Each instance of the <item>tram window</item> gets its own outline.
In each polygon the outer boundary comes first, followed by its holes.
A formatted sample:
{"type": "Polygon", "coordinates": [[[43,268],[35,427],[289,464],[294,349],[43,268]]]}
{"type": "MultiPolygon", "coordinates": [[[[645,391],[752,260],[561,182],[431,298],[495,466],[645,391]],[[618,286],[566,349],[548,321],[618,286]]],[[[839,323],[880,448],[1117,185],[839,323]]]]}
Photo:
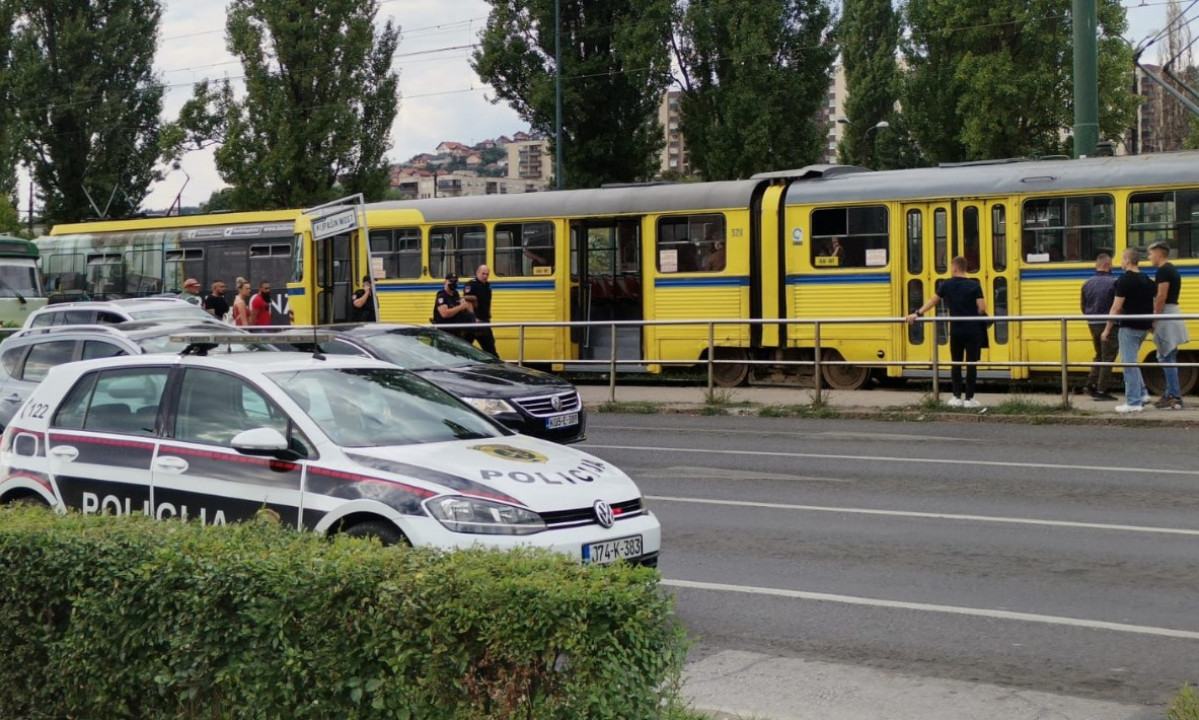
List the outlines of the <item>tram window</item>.
{"type": "Polygon", "coordinates": [[[657,266],[660,273],[691,272],[722,272],[727,264],[726,247],[726,222],[723,215],[706,214],[701,215],[661,217],[657,223],[657,266]]]}
{"type": "Polygon", "coordinates": [[[996,204],[992,209],[992,258],[994,271],[1004,271],[1007,265],[1006,218],[1005,206],[996,204]]]}
{"type": "Polygon", "coordinates": [[[1129,200],[1128,240],[1130,247],[1144,248],[1156,241],[1164,241],[1170,246],[1172,258],[1199,258],[1199,190],[1189,189],[1173,191],[1133,194],[1129,200]]]}
{"type": "Polygon", "coordinates": [[[497,225],[495,229],[495,266],[493,270],[497,277],[551,275],[553,271],[555,253],[555,230],[552,222],[533,222],[529,223],[513,223],[497,225]]]}
{"type": "Polygon", "coordinates": [[[812,264],[817,267],[884,267],[888,264],[889,241],[887,208],[880,206],[867,207],[825,208],[812,211],[812,264]]]}
{"type": "Polygon", "coordinates": [[[391,279],[405,279],[420,278],[422,265],[421,259],[422,243],[420,228],[397,228],[395,229],[378,229],[370,231],[370,248],[372,263],[377,266],[381,264],[384,278],[391,279]]]}
{"type": "Polygon", "coordinates": [[[923,271],[923,223],[921,210],[909,210],[907,214],[907,267],[909,273],[917,274],[923,271]]]}
{"type": "Polygon", "coordinates": [[[478,266],[485,263],[486,255],[486,228],[480,224],[456,226],[440,226],[432,228],[429,233],[429,271],[432,278],[441,278],[452,271],[460,276],[473,276],[478,266]]]}
{"type": "Polygon", "coordinates": [[[963,209],[962,237],[963,245],[963,255],[967,262],[967,273],[977,273],[980,269],[980,248],[981,244],[979,215],[977,207],[970,206],[963,209]]]}
{"type": "Polygon", "coordinates": [[[1026,262],[1090,262],[1101,252],[1110,252],[1114,245],[1114,201],[1110,195],[1085,196],[1030,199],[1023,204],[1023,256],[1026,262]]]}
{"type": "MultiPolygon", "coordinates": [[[[907,289],[907,304],[909,313],[913,313],[920,309],[925,301],[923,290],[923,281],[917,278],[908,280],[907,289]]],[[[924,342],[925,323],[918,322],[907,325],[909,344],[919,345],[924,342]]]]}
{"type": "MultiPolygon", "coordinates": [[[[1008,285],[1007,277],[995,277],[993,284],[993,292],[992,299],[993,313],[996,317],[1009,315],[1008,285]]],[[[995,321],[993,329],[996,344],[1007,344],[1009,335],[1008,321],[995,321]]]]}
{"type": "MultiPolygon", "coordinates": [[[[272,245],[252,245],[249,249],[249,256],[251,259],[271,257],[289,257],[291,253],[291,249],[290,245],[284,244],[274,244],[272,245]]],[[[188,259],[192,259],[192,255],[188,255],[188,259]]]]}
{"type": "Polygon", "coordinates": [[[946,209],[939,208],[934,211],[934,236],[935,272],[940,275],[948,271],[948,221],[946,209]]]}

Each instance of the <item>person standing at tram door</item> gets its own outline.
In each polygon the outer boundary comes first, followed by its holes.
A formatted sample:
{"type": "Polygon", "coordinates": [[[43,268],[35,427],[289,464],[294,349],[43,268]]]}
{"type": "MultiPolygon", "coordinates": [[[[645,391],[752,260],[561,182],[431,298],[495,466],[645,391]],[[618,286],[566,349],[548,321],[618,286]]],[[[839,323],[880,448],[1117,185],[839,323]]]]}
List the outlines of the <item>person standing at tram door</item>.
{"type": "Polygon", "coordinates": [[[369,274],[362,278],[362,287],[354,293],[352,301],[351,320],[355,322],[376,322],[375,303],[372,278],[369,274]]]}
{"type": "MultiPolygon", "coordinates": [[[[1112,307],[1117,279],[1112,274],[1112,257],[1106,253],[1102,253],[1097,256],[1095,263],[1096,273],[1084,283],[1081,290],[1081,310],[1084,315],[1106,315],[1112,307]]],[[[1113,363],[1117,355],[1118,345],[1115,339],[1110,337],[1106,341],[1102,337],[1107,322],[1097,319],[1087,323],[1092,338],[1095,355],[1094,362],[1113,363]]],[[[1110,366],[1095,366],[1091,369],[1085,389],[1095,401],[1113,401],[1118,399],[1109,393],[1108,389],[1112,374],[1110,366]]]]}
{"type": "MultiPolygon", "coordinates": [[[[966,368],[963,399],[962,362],[977,363],[981,356],[981,349],[987,346],[986,322],[982,319],[975,321],[950,322],[950,355],[954,364],[951,371],[953,398],[947,403],[951,407],[979,408],[980,404],[974,397],[977,374],[977,367],[973,363],[966,368]]],[[[912,324],[928,310],[943,302],[950,317],[966,317],[985,318],[987,310],[981,285],[977,280],[967,277],[967,259],[963,256],[956,256],[951,261],[951,278],[943,282],[934,294],[916,311],[907,316],[907,323],[912,324]]]]}
{"type": "MultiPolygon", "coordinates": [[[[476,319],[470,305],[462,300],[457,290],[458,276],[452,272],[446,275],[443,290],[437,292],[432,320],[433,324],[456,324],[475,323],[476,319]]],[[[473,342],[474,330],[467,328],[453,328],[445,330],[469,342],[473,342]]]]}
{"type": "MultiPolygon", "coordinates": [[[[1141,412],[1149,397],[1144,385],[1142,373],[1138,365],[1140,348],[1148,332],[1153,326],[1153,320],[1129,319],[1120,321],[1117,335],[1123,371],[1126,401],[1114,409],[1119,413],[1132,413],[1141,412]]],[[[1123,275],[1116,281],[1115,296],[1109,315],[1152,315],[1154,305],[1155,283],[1139,270],[1140,253],[1136,248],[1127,248],[1122,255],[1123,275]]],[[[1111,337],[1115,322],[1109,318],[1101,337],[1106,340],[1111,337]]]]}
{"type": "MultiPolygon", "coordinates": [[[[464,300],[472,306],[475,319],[481,323],[491,323],[492,290],[489,281],[490,271],[486,263],[478,266],[475,275],[465,285],[463,291],[464,300]]],[[[496,349],[494,335],[490,327],[482,327],[475,332],[475,338],[480,348],[498,359],[498,353],[496,349]]]]}
{"type": "MultiPolygon", "coordinates": [[[[1169,260],[1169,245],[1163,241],[1157,241],[1149,245],[1148,252],[1150,261],[1155,267],[1156,294],[1154,301],[1154,315],[1179,315],[1180,311],[1178,303],[1181,287],[1181,277],[1179,272],[1169,260]]],[[[1190,341],[1185,321],[1164,318],[1154,322],[1153,335],[1158,363],[1177,363],[1178,347],[1190,341]]],[[[1165,389],[1161,398],[1154,406],[1159,409],[1183,410],[1178,367],[1162,367],[1165,381],[1165,389]]]]}

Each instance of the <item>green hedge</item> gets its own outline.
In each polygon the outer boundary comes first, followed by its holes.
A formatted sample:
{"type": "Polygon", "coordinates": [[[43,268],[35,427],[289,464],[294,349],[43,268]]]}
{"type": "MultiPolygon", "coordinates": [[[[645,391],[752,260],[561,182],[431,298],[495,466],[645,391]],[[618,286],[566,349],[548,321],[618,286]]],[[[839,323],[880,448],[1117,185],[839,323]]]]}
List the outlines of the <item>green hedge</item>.
{"type": "Polygon", "coordinates": [[[658,587],[656,571],[624,567],[587,568],[546,552],[448,552],[388,548],[349,538],[329,540],[260,523],[211,528],[134,518],[59,516],[33,507],[0,510],[0,718],[264,719],[339,718],[649,718],[680,715],[676,696],[685,643],[668,595],[658,587]]]}

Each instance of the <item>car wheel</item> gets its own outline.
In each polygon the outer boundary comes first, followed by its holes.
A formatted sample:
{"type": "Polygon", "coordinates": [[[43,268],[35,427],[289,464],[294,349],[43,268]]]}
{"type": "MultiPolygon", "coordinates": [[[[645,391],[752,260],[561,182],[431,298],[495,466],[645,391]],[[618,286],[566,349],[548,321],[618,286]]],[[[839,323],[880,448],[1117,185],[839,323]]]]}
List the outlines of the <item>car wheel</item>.
{"type": "Polygon", "coordinates": [[[384,521],[368,521],[353,525],[341,532],[346,536],[360,538],[377,538],[383,546],[405,545],[411,545],[404,534],[392,524],[384,521]]]}

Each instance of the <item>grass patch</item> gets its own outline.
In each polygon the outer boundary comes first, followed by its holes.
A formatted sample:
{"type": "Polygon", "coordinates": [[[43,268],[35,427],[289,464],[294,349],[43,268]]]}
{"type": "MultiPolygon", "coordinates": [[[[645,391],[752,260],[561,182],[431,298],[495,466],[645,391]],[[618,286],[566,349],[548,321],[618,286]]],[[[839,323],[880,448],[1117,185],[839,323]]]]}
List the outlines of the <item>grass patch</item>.
{"type": "Polygon", "coordinates": [[[1064,407],[1058,403],[1048,404],[1029,399],[1026,395],[1015,394],[990,409],[991,413],[1003,415],[1031,415],[1066,414],[1074,412],[1073,408],[1064,407]]]}
{"type": "Polygon", "coordinates": [[[724,416],[729,414],[729,409],[726,405],[710,404],[704,404],[701,409],[701,415],[708,416],[724,416]]]}
{"type": "Polygon", "coordinates": [[[656,414],[660,411],[659,404],[645,401],[619,401],[615,402],[607,402],[598,406],[597,410],[602,413],[639,414],[656,414]]]}
{"type": "Polygon", "coordinates": [[[1199,694],[1189,685],[1184,685],[1178,696],[1173,699],[1166,709],[1166,720],[1199,720],[1199,694]]]}
{"type": "Polygon", "coordinates": [[[758,413],[759,417],[790,418],[830,419],[839,417],[838,413],[826,404],[814,405],[793,405],[763,406],[758,413]]]}
{"type": "Polygon", "coordinates": [[[705,404],[712,405],[727,406],[733,404],[733,394],[730,388],[714,387],[705,390],[705,404]]]}

